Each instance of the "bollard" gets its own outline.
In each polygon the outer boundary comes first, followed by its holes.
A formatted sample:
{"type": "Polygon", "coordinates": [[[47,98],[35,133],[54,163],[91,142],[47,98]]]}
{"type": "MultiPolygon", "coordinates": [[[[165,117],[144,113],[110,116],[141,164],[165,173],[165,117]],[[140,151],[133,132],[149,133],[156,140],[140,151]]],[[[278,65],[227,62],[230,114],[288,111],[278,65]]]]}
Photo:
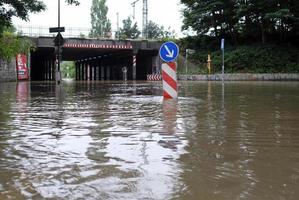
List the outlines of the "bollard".
{"type": "Polygon", "coordinates": [[[211,74],[211,62],[212,62],[210,54],[208,54],[208,58],[207,63],[208,73],[211,74]]]}
{"type": "Polygon", "coordinates": [[[177,67],[177,63],[175,62],[169,62],[167,63],[163,63],[162,66],[162,70],[163,88],[163,95],[165,99],[175,99],[178,97],[177,86],[177,73],[176,75],[177,67]]]}

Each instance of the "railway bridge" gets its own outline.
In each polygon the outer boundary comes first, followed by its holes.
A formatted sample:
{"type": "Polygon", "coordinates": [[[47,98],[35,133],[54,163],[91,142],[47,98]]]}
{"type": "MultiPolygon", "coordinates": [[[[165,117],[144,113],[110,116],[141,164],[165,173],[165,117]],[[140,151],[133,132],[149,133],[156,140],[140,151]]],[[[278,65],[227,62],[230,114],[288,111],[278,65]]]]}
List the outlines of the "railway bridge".
{"type": "MultiPolygon", "coordinates": [[[[158,55],[159,49],[162,43],[161,41],[138,40],[123,40],[101,39],[68,38],[66,38],[62,48],[62,56],[61,60],[66,61],[74,61],[76,69],[76,80],[122,80],[124,71],[127,71],[127,80],[146,80],[147,74],[157,73],[161,70],[159,68],[161,61],[158,55]]],[[[36,47],[35,51],[32,51],[30,55],[31,76],[31,80],[55,80],[55,68],[56,62],[54,37],[29,37],[35,43],[36,47]]]]}

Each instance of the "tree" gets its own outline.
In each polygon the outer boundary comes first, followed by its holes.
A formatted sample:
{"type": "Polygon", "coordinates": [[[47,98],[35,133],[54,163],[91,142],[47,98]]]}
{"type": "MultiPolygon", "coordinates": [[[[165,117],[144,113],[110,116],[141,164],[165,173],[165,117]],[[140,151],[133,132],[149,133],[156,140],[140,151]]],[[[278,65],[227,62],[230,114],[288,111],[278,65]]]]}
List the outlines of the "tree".
{"type": "Polygon", "coordinates": [[[90,34],[91,37],[103,37],[108,35],[108,33],[111,33],[111,23],[109,19],[107,18],[108,8],[105,4],[106,4],[106,0],[94,0],[92,1],[91,14],[91,26],[92,26],[90,34]]]}
{"type": "Polygon", "coordinates": [[[298,0],[181,0],[181,3],[185,5],[183,12],[184,20],[182,29],[187,30],[191,29],[197,32],[198,35],[208,35],[217,39],[221,37],[225,37],[235,44],[241,37],[243,40],[258,41],[265,43],[270,39],[273,41],[285,41],[289,36],[296,37],[298,34],[299,15],[298,10],[299,6],[298,0]]]}
{"type": "Polygon", "coordinates": [[[157,39],[162,38],[163,34],[163,27],[161,27],[157,24],[152,21],[149,21],[147,28],[146,27],[148,34],[148,38],[151,39],[157,39]]]}
{"type": "Polygon", "coordinates": [[[164,27],[165,26],[160,26],[152,21],[149,21],[147,28],[148,35],[148,39],[162,39],[171,38],[175,38],[175,31],[167,31],[170,30],[170,26],[166,31],[164,27]]]}
{"type": "Polygon", "coordinates": [[[135,22],[133,26],[132,23],[133,23],[130,17],[126,18],[128,19],[123,20],[123,27],[121,28],[119,33],[117,33],[117,35],[119,34],[120,38],[125,39],[135,39],[139,37],[141,33],[138,29],[137,23],[135,22]]]}
{"type": "Polygon", "coordinates": [[[34,49],[34,44],[30,40],[25,38],[19,37],[13,33],[8,31],[3,32],[0,37],[0,58],[7,60],[9,60],[15,56],[16,56],[17,53],[21,53],[26,54],[31,51],[33,47],[34,49]]]}
{"type": "Polygon", "coordinates": [[[75,78],[75,63],[72,61],[65,61],[61,63],[61,68],[62,76],[65,78],[75,78]]]}

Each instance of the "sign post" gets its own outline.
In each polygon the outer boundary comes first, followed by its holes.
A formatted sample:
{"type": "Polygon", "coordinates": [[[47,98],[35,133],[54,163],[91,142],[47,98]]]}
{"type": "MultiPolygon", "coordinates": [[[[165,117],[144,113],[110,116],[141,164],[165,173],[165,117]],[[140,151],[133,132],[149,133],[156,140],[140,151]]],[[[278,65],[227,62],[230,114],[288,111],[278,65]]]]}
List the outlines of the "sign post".
{"type": "Polygon", "coordinates": [[[57,46],[56,59],[56,74],[55,78],[58,85],[60,84],[61,80],[60,66],[61,56],[61,46],[64,41],[62,36],[61,33],[65,31],[65,29],[64,27],[60,27],[60,0],[58,0],[58,27],[53,27],[49,29],[49,32],[52,33],[56,32],[58,33],[54,41],[56,46],[57,46]]]}
{"type": "Polygon", "coordinates": [[[225,39],[223,38],[221,39],[221,43],[222,57],[222,82],[224,78],[224,49],[225,39]]]}
{"type": "Polygon", "coordinates": [[[165,99],[175,99],[178,97],[177,86],[177,63],[173,61],[178,57],[179,53],[179,49],[177,45],[173,42],[167,42],[161,45],[159,53],[161,59],[167,63],[162,63],[162,69],[163,89],[163,95],[165,99]]]}
{"type": "Polygon", "coordinates": [[[190,54],[194,54],[195,52],[195,50],[191,49],[186,49],[186,61],[185,66],[186,64],[185,68],[186,66],[186,75],[188,72],[188,55],[190,54]]]}

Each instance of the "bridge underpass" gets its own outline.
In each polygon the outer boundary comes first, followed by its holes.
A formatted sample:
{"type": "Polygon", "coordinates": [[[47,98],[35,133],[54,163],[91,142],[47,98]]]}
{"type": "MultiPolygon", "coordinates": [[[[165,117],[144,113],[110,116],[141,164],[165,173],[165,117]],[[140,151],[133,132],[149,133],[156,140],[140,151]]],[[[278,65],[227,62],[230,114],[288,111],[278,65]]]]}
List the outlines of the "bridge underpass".
{"type": "MultiPolygon", "coordinates": [[[[146,80],[147,74],[151,74],[158,71],[161,62],[158,56],[159,48],[161,44],[160,42],[142,40],[144,41],[125,40],[127,41],[111,40],[78,39],[66,39],[62,49],[62,61],[74,61],[76,69],[76,80],[122,80],[124,66],[127,70],[127,80],[146,80]]],[[[36,51],[31,52],[31,80],[55,80],[55,75],[56,59],[55,55],[54,38],[50,37],[40,37],[38,38],[31,38],[35,43],[37,47],[36,51]]]]}

